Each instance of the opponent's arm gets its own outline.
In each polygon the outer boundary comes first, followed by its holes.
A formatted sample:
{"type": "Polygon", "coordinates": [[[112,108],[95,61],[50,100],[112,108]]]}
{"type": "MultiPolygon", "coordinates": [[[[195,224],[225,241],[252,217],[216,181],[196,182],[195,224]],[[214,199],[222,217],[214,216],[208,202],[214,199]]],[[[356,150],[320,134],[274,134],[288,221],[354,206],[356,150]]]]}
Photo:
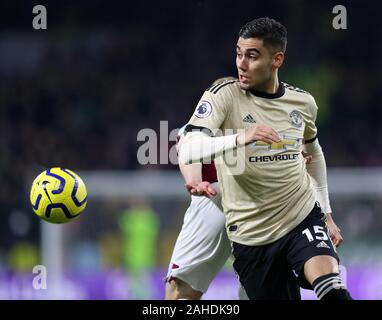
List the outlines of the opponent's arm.
{"type": "MultiPolygon", "coordinates": [[[[189,165],[182,164],[179,160],[179,168],[182,175],[185,181],[186,185],[189,184],[197,184],[201,182],[202,182],[202,165],[201,163],[197,163],[189,165]]],[[[176,146],[177,151],[179,157],[180,147],[184,142],[185,137],[184,134],[181,134],[177,143],[176,146]]]]}
{"type": "MultiPolygon", "coordinates": [[[[187,165],[184,164],[179,161],[179,168],[182,175],[185,181],[185,186],[189,192],[193,195],[203,195],[211,198],[217,194],[216,190],[213,188],[209,182],[202,182],[202,164],[198,163],[187,165]]],[[[182,134],[179,138],[176,146],[179,154],[179,149],[184,141],[185,136],[182,134]]]]}
{"type": "Polygon", "coordinates": [[[201,171],[202,165],[201,163],[197,163],[189,165],[185,165],[181,163],[179,163],[179,168],[182,175],[184,179],[186,184],[191,184],[189,185],[197,184],[201,182],[202,182],[202,178],[201,171]]]}
{"type": "MultiPolygon", "coordinates": [[[[179,163],[179,168],[182,175],[185,181],[186,185],[189,184],[193,185],[202,182],[202,165],[201,163],[197,163],[190,165],[185,165],[185,164],[178,161],[179,163]]],[[[185,136],[183,130],[184,127],[181,128],[182,132],[179,134],[176,146],[176,148],[178,155],[178,159],[179,161],[179,154],[181,145],[184,143],[185,136]]]]}

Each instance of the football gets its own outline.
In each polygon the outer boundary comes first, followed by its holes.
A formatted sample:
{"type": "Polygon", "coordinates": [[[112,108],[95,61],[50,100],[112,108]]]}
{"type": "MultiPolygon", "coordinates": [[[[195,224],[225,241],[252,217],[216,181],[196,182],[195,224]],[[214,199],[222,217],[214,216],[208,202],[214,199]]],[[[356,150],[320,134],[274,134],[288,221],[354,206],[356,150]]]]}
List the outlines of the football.
{"type": "Polygon", "coordinates": [[[87,205],[87,192],[85,184],[77,174],[68,169],[55,167],[45,170],[35,178],[32,184],[30,195],[30,199],[33,211],[41,218],[48,222],[59,224],[70,222],[81,214],[87,205]]]}

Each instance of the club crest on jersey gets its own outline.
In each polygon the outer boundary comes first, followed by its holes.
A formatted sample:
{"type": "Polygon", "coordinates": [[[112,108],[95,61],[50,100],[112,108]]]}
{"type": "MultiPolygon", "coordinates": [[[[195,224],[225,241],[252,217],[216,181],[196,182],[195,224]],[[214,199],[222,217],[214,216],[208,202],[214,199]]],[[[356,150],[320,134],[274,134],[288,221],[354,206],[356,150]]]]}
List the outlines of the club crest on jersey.
{"type": "Polygon", "coordinates": [[[212,112],[212,108],[211,104],[207,101],[201,101],[197,107],[196,108],[194,113],[196,117],[200,118],[204,118],[208,117],[211,113],[212,112]]]}
{"type": "Polygon", "coordinates": [[[298,128],[300,128],[302,126],[303,120],[300,112],[296,110],[293,110],[289,115],[291,119],[292,125],[298,128]]]}

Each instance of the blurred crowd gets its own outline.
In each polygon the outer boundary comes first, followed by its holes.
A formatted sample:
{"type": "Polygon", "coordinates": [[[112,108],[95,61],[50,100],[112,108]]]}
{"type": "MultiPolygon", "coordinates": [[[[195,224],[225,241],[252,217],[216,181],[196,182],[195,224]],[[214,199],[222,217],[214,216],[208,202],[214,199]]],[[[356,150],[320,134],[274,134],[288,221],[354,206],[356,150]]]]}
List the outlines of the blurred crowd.
{"type": "MultiPolygon", "coordinates": [[[[73,170],[122,169],[139,170],[153,168],[176,170],[176,165],[141,166],[137,160],[137,149],[143,142],[137,142],[137,132],[148,127],[158,132],[160,119],[169,121],[169,130],[180,127],[188,120],[204,89],[218,77],[235,75],[234,47],[238,31],[241,25],[251,19],[263,15],[272,15],[287,26],[289,35],[286,62],[280,73],[281,80],[309,91],[315,96],[320,109],[318,124],[320,141],[324,148],[328,166],[382,166],[382,109],[379,105],[382,95],[380,88],[382,69],[379,57],[382,52],[380,44],[381,30],[370,25],[372,8],[358,8],[359,4],[348,4],[348,30],[333,30],[331,7],[320,2],[304,4],[300,1],[272,4],[249,2],[244,12],[238,3],[230,2],[225,5],[203,1],[182,5],[154,3],[149,7],[139,3],[134,7],[102,6],[102,1],[95,1],[87,8],[69,0],[66,5],[48,6],[48,31],[34,31],[29,22],[19,21],[18,25],[5,27],[0,37],[0,177],[2,183],[0,195],[0,212],[7,214],[15,209],[28,207],[28,194],[32,176],[47,167],[62,166],[73,170]],[[361,9],[366,10],[363,17],[354,14],[361,9]],[[295,5],[303,6],[295,11],[295,5]]],[[[8,237],[5,230],[1,238],[8,237]]]]}

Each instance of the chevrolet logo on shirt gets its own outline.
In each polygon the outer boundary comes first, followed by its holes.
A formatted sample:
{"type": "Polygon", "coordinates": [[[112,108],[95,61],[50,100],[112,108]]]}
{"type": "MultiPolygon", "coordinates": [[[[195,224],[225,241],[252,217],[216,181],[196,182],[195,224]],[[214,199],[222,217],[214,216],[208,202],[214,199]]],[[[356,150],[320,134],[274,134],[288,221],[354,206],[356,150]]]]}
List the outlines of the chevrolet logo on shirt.
{"type": "Polygon", "coordinates": [[[295,137],[287,135],[282,135],[282,140],[279,142],[275,142],[271,144],[269,144],[265,142],[260,140],[256,141],[250,146],[254,148],[254,149],[259,150],[277,151],[277,152],[290,150],[293,149],[298,149],[302,144],[303,139],[298,137],[295,137]]]}

